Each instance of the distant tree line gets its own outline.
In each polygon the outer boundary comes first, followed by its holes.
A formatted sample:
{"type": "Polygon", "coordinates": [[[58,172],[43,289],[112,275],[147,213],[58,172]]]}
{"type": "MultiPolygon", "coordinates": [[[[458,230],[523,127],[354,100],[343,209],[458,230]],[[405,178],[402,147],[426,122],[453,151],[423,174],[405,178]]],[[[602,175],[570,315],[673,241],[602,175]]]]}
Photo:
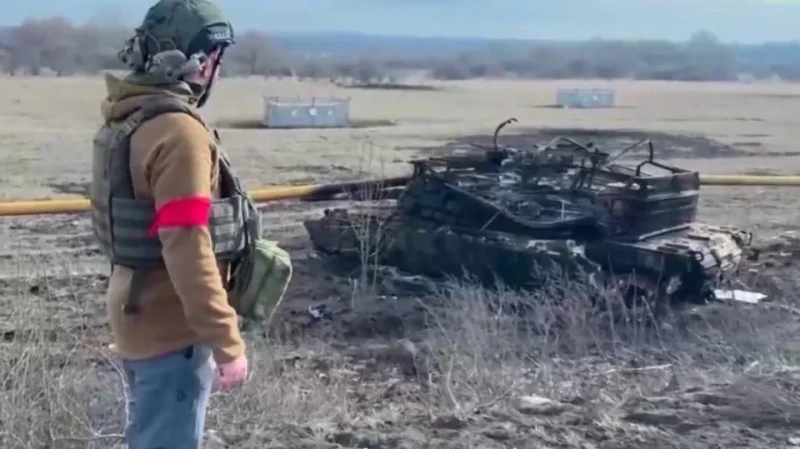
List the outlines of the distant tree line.
{"type": "MultiPolygon", "coordinates": [[[[384,51],[354,55],[318,50],[314,52],[280,48],[266,33],[252,30],[240,34],[225,61],[223,76],[290,76],[319,79],[348,79],[370,84],[390,80],[393,74],[411,70],[426,70],[436,79],[454,80],[484,77],[517,77],[550,79],[581,78],[713,81],[742,78],[800,80],[800,43],[779,43],[755,45],[734,45],[722,43],[710,32],[696,32],[685,43],[654,40],[624,41],[599,39],[581,42],[533,42],[522,44],[487,43],[468,50],[436,54],[384,51]]],[[[48,72],[60,76],[95,73],[107,69],[124,69],[115,56],[132,31],[127,27],[96,24],[78,25],[60,17],[44,19],[29,19],[17,26],[0,29],[0,71],[9,74],[23,73],[38,75],[48,72]]]]}
{"type": "Polygon", "coordinates": [[[461,79],[491,75],[511,74],[525,77],[559,79],[570,78],[590,78],[611,79],[628,78],[649,80],[702,81],[721,81],[749,77],[756,79],[776,77],[786,80],[800,80],[800,43],[748,45],[731,45],[720,42],[716,36],[708,32],[696,32],[685,43],[655,40],[624,41],[599,39],[574,43],[533,43],[528,50],[516,54],[488,49],[464,53],[440,62],[433,69],[434,76],[443,79],[461,79]]]}

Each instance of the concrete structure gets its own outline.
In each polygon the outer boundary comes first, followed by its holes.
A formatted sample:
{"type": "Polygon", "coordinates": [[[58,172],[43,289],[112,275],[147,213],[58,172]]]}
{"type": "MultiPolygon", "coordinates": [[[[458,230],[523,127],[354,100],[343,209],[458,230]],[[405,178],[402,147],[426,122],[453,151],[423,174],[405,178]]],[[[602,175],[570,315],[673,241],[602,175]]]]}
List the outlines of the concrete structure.
{"type": "Polygon", "coordinates": [[[341,128],[350,126],[350,99],[324,98],[298,98],[264,97],[264,114],[262,118],[262,124],[269,128],[341,128]]]}
{"type": "Polygon", "coordinates": [[[614,90],[610,89],[559,89],[556,96],[556,105],[563,108],[611,108],[615,107],[616,101],[616,94],[614,90]]]}

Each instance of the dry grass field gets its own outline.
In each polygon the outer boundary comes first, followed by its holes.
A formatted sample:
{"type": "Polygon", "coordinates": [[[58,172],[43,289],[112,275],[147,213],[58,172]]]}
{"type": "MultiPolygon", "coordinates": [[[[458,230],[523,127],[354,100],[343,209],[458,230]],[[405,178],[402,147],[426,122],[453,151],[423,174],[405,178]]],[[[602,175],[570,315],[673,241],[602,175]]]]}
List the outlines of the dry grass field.
{"type": "MultiPolygon", "coordinates": [[[[530,316],[514,318],[492,314],[491,306],[503,296],[462,285],[448,286],[438,297],[423,300],[359,294],[361,290],[321,270],[306,241],[300,221],[321,212],[321,207],[289,202],[262,206],[267,228],[294,256],[295,275],[275,330],[247,334],[254,374],[243,391],[214,397],[208,425],[208,448],[623,448],[800,447],[800,309],[796,308],[795,235],[799,190],[791,188],[704,187],[700,217],[709,222],[747,227],[775,258],[759,269],[771,286],[772,301],[755,306],[724,304],[678,313],[657,329],[643,329],[633,320],[610,323],[584,305],[580,291],[570,291],[557,307],[550,301],[565,292],[538,292],[529,300],[543,304],[530,316]],[[314,320],[308,309],[323,306],[332,313],[329,320],[314,320]]],[[[440,84],[441,90],[428,92],[345,90],[323,83],[234,79],[221,81],[205,114],[218,126],[227,149],[248,187],[404,173],[411,158],[436,151],[462,135],[485,135],[507,116],[520,120],[506,132],[545,136],[544,128],[627,130],[649,133],[666,146],[660,157],[703,172],[800,174],[800,117],[800,86],[629,82],[548,82],[476,81],[440,84]],[[352,96],[352,118],[361,123],[374,122],[385,126],[327,130],[265,130],[251,127],[261,114],[262,96],[352,96]],[[620,107],[606,110],[551,109],[557,87],[590,85],[615,87],[620,107]]],[[[109,344],[103,299],[107,267],[93,245],[88,220],[83,215],[0,218],[0,448],[41,449],[122,447],[124,389],[109,344]]],[[[101,78],[0,78],[0,200],[79,196],[88,180],[91,136],[98,124],[103,85],[101,78]]]]}

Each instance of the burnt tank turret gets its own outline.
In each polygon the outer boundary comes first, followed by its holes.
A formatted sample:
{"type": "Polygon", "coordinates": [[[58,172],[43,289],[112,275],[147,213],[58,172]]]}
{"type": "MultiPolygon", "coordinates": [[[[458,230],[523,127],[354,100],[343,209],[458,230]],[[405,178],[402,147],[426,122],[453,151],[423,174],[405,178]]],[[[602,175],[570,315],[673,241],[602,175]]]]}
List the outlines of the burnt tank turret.
{"type": "Polygon", "coordinates": [[[468,275],[489,285],[498,281],[515,288],[536,288],[556,271],[561,274],[588,274],[593,281],[685,301],[703,302],[713,298],[713,288],[737,269],[751,243],[751,235],[745,231],[696,222],[700,187],[699,173],[656,162],[652,142],[639,142],[648,147],[648,158],[634,165],[615,162],[635,147],[628,148],[613,156],[590,144],[582,144],[564,137],[525,151],[497,146],[497,134],[511,119],[497,127],[494,148],[481,148],[479,153],[414,161],[414,173],[393,202],[356,209],[328,209],[322,218],[304,222],[315,249],[328,255],[393,266],[407,272],[435,277],[468,275]]]}

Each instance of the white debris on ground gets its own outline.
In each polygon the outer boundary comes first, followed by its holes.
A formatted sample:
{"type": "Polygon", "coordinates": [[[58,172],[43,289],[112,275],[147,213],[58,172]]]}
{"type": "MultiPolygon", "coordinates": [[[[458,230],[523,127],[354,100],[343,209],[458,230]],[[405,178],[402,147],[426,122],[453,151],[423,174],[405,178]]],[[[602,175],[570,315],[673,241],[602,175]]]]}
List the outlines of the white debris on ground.
{"type": "Polygon", "coordinates": [[[767,295],[761,293],[743,290],[729,290],[715,289],[714,294],[716,299],[726,301],[736,301],[751,304],[758,304],[767,298],[767,295]]]}

